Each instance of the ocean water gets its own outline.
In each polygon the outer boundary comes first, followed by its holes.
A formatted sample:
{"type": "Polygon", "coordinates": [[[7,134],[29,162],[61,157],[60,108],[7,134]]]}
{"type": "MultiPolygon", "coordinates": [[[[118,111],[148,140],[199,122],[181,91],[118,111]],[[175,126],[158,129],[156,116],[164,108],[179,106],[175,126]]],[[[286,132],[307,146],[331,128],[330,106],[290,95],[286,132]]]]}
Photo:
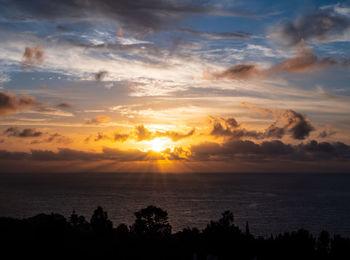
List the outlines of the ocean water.
{"type": "Polygon", "coordinates": [[[236,174],[196,174],[98,173],[52,174],[10,174],[0,173],[0,216],[27,217],[40,213],[59,213],[69,217],[73,209],[79,214],[83,215],[89,220],[94,209],[100,204],[107,212],[115,227],[121,223],[132,224],[134,220],[133,212],[152,204],[169,211],[169,221],[175,232],[187,227],[193,227],[204,228],[209,221],[217,219],[224,210],[230,210],[234,213],[235,223],[243,229],[248,220],[252,234],[267,236],[281,232],[305,228],[316,234],[323,229],[350,237],[350,174],[236,174]]]}

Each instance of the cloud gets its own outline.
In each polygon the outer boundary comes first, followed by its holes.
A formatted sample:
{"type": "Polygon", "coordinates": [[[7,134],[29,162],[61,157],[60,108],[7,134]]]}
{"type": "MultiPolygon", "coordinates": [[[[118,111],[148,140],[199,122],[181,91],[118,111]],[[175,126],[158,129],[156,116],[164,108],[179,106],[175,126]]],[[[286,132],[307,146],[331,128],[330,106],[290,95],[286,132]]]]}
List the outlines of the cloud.
{"type": "Polygon", "coordinates": [[[293,21],[286,21],[282,23],[273,30],[272,35],[279,40],[285,44],[289,46],[294,46],[298,44],[302,41],[314,40],[324,42],[340,40],[343,38],[348,31],[350,27],[350,21],[348,17],[342,14],[335,12],[330,9],[325,9],[323,10],[317,10],[316,12],[302,16],[297,19],[293,21]]]}
{"type": "Polygon", "coordinates": [[[99,132],[98,132],[96,137],[94,139],[95,142],[102,140],[106,140],[105,139],[109,140],[110,138],[109,136],[104,134],[105,133],[99,132]]]}
{"type": "Polygon", "coordinates": [[[135,127],[135,134],[138,141],[149,140],[155,139],[153,133],[146,128],[145,129],[144,125],[139,125],[135,127]]]}
{"type": "Polygon", "coordinates": [[[71,139],[58,133],[53,133],[45,132],[38,130],[34,128],[27,128],[21,129],[17,127],[11,127],[6,129],[2,134],[8,137],[25,138],[35,138],[36,140],[31,141],[31,144],[50,143],[67,144],[71,143],[72,141],[71,139]]]}
{"type": "Polygon", "coordinates": [[[49,1],[33,0],[29,2],[24,0],[12,1],[1,0],[0,3],[5,7],[4,14],[11,19],[49,19],[68,18],[73,19],[90,17],[95,18],[101,17],[113,19],[124,24],[124,28],[135,30],[153,30],[165,27],[172,24],[177,20],[195,14],[210,14],[217,15],[255,17],[256,15],[241,9],[229,8],[221,9],[214,5],[205,2],[158,0],[135,0],[131,2],[127,0],[101,0],[77,1],[73,0],[57,1],[49,1]]]}
{"type": "Polygon", "coordinates": [[[181,29],[181,31],[187,33],[202,37],[205,37],[215,39],[222,39],[231,38],[236,39],[234,38],[243,39],[247,39],[251,38],[251,35],[246,33],[240,32],[233,33],[231,32],[224,32],[220,33],[216,32],[204,32],[188,29],[181,29]]]}
{"type": "Polygon", "coordinates": [[[279,161],[283,160],[298,161],[317,161],[326,160],[345,161],[350,159],[350,146],[340,142],[333,143],[323,142],[318,142],[313,140],[308,143],[295,145],[286,144],[278,140],[266,141],[259,144],[248,140],[230,140],[222,144],[212,143],[204,143],[197,145],[193,145],[191,148],[191,160],[207,161],[208,160],[230,160],[237,159],[242,161],[247,160],[264,162],[265,161],[279,161]]]}
{"type": "Polygon", "coordinates": [[[316,71],[321,69],[327,67],[335,65],[348,65],[347,62],[340,62],[330,58],[319,59],[314,53],[311,47],[305,45],[303,41],[297,45],[296,50],[296,56],[294,57],[285,59],[284,61],[273,66],[268,69],[265,73],[285,72],[294,73],[300,73],[316,71]]]}
{"type": "Polygon", "coordinates": [[[310,132],[316,130],[311,123],[306,117],[301,114],[290,109],[282,110],[283,111],[261,108],[252,104],[243,102],[243,104],[256,111],[262,112],[265,115],[271,114],[275,117],[275,121],[266,129],[263,131],[259,131],[249,130],[242,128],[240,124],[232,117],[228,118],[222,118],[210,117],[212,128],[210,134],[216,137],[228,137],[237,139],[242,138],[264,139],[267,138],[283,138],[286,134],[290,134],[293,139],[301,140],[307,138],[310,134],[310,132]]]}
{"type": "Polygon", "coordinates": [[[118,132],[110,133],[98,132],[96,136],[88,136],[85,140],[86,144],[93,140],[96,142],[104,140],[115,142],[124,142],[129,139],[133,139],[139,141],[149,141],[158,138],[165,137],[170,139],[175,142],[182,139],[187,138],[195,134],[195,129],[190,130],[186,133],[184,133],[173,131],[167,131],[163,132],[159,131],[151,131],[143,125],[136,125],[134,130],[129,133],[122,133],[118,132]]]}
{"type": "Polygon", "coordinates": [[[340,61],[329,57],[320,59],[316,56],[311,47],[305,45],[303,41],[302,41],[295,47],[296,53],[294,57],[287,58],[283,61],[279,63],[273,65],[267,68],[263,68],[257,64],[237,64],[232,66],[225,70],[217,72],[207,71],[203,71],[203,79],[211,80],[224,79],[252,79],[268,77],[281,74],[279,73],[304,73],[317,71],[322,69],[333,66],[348,66],[350,62],[349,60],[344,60],[340,61]]]}
{"type": "Polygon", "coordinates": [[[126,141],[129,137],[129,135],[127,134],[114,133],[113,140],[116,141],[122,142],[126,141]]]}
{"type": "Polygon", "coordinates": [[[212,124],[213,124],[213,128],[210,134],[216,136],[231,136],[233,130],[239,127],[239,125],[236,120],[232,117],[226,119],[224,118],[217,118],[210,116],[209,118],[212,124]]]}
{"type": "Polygon", "coordinates": [[[69,103],[65,102],[61,102],[63,103],[60,103],[56,106],[63,109],[74,107],[73,106],[73,105],[69,103]]]}
{"type": "Polygon", "coordinates": [[[44,138],[40,140],[35,140],[30,143],[33,144],[50,143],[62,144],[66,145],[71,143],[73,142],[71,138],[67,137],[57,133],[55,133],[51,134],[47,133],[45,134],[49,136],[46,138],[44,138]]]}
{"type": "Polygon", "coordinates": [[[36,113],[50,115],[61,116],[66,117],[70,117],[74,116],[72,113],[64,111],[61,110],[53,107],[49,107],[47,104],[43,103],[37,103],[33,109],[27,112],[34,113],[36,113]]]}
{"type": "Polygon", "coordinates": [[[107,140],[113,142],[125,142],[131,136],[128,134],[124,134],[116,132],[115,132],[112,134],[107,134],[99,131],[95,137],[91,136],[89,136],[86,138],[85,139],[85,143],[89,143],[92,140],[96,142],[104,140],[107,140]]]}
{"type": "Polygon", "coordinates": [[[33,128],[28,128],[22,129],[22,130],[17,127],[10,127],[3,132],[3,134],[8,136],[11,137],[19,137],[23,138],[32,137],[39,137],[43,135],[43,132],[37,130],[33,128]]]}
{"type": "Polygon", "coordinates": [[[244,128],[241,128],[240,126],[235,119],[231,117],[229,118],[220,118],[210,117],[210,120],[213,126],[212,127],[212,131],[211,129],[210,135],[217,137],[223,137],[238,138],[236,139],[243,138],[250,138],[259,139],[264,138],[264,134],[260,132],[248,130],[244,128]]]}
{"type": "Polygon", "coordinates": [[[173,131],[160,132],[158,131],[154,134],[154,138],[159,137],[165,137],[169,138],[173,141],[177,141],[181,139],[187,138],[191,136],[195,133],[195,129],[193,129],[186,133],[181,133],[173,131]]]}
{"type": "Polygon", "coordinates": [[[332,136],[336,134],[337,132],[329,128],[322,130],[318,135],[319,138],[327,138],[332,136]]]}
{"type": "Polygon", "coordinates": [[[235,79],[245,79],[263,75],[263,73],[261,70],[257,65],[253,64],[239,64],[232,66],[225,70],[221,72],[215,72],[205,71],[203,74],[203,78],[206,79],[218,79],[222,78],[235,79]]]}
{"type": "Polygon", "coordinates": [[[21,110],[27,109],[35,105],[37,105],[37,103],[34,97],[32,96],[27,95],[23,94],[22,95],[18,97],[15,95],[9,92],[5,93],[0,91],[0,116],[5,116],[12,113],[15,113],[21,110]]]}
{"type": "Polygon", "coordinates": [[[252,110],[253,110],[259,113],[260,115],[265,116],[270,115],[276,113],[274,112],[278,113],[278,111],[275,111],[271,109],[265,108],[260,107],[254,104],[247,102],[241,102],[240,104],[249,108],[252,110]]]}
{"type": "Polygon", "coordinates": [[[102,116],[97,116],[86,122],[86,124],[94,124],[96,125],[110,122],[111,121],[113,120],[110,117],[101,115],[102,116]]]}
{"type": "Polygon", "coordinates": [[[95,80],[100,82],[104,80],[103,79],[107,76],[108,72],[104,70],[103,70],[99,71],[99,72],[95,74],[95,80]]]}
{"type": "Polygon", "coordinates": [[[33,47],[28,47],[28,45],[25,49],[22,59],[22,63],[24,66],[28,66],[39,65],[43,63],[44,59],[44,52],[43,48],[39,46],[33,47]]]}
{"type": "Polygon", "coordinates": [[[100,161],[107,160],[123,162],[134,161],[144,161],[161,160],[166,158],[175,160],[182,159],[193,161],[215,161],[230,160],[253,161],[265,162],[268,161],[299,161],[303,162],[310,161],[348,161],[350,158],[350,146],[340,142],[333,143],[312,141],[295,145],[287,144],[277,140],[266,141],[259,144],[248,140],[230,140],[222,144],[208,142],[191,146],[189,151],[185,152],[182,148],[172,151],[168,151],[169,155],[163,155],[151,151],[145,152],[136,149],[132,150],[125,150],[113,149],[104,147],[102,152],[89,152],[64,148],[60,148],[57,152],[46,150],[31,150],[31,152],[11,152],[4,150],[0,150],[0,160],[20,160],[43,161],[100,161]]]}
{"type": "Polygon", "coordinates": [[[152,140],[156,138],[162,137],[166,137],[172,140],[173,141],[177,141],[181,139],[187,138],[191,136],[195,133],[195,129],[190,130],[188,133],[181,133],[173,131],[169,131],[161,132],[159,131],[153,132],[149,130],[142,125],[139,125],[135,127],[135,135],[137,140],[139,141],[148,140],[152,140]]]}
{"type": "Polygon", "coordinates": [[[281,112],[276,119],[276,121],[267,129],[266,134],[269,137],[278,137],[283,136],[284,132],[289,132],[294,139],[300,139],[298,140],[304,139],[309,136],[311,131],[315,130],[310,121],[306,119],[303,115],[290,109],[288,109],[281,112]]]}

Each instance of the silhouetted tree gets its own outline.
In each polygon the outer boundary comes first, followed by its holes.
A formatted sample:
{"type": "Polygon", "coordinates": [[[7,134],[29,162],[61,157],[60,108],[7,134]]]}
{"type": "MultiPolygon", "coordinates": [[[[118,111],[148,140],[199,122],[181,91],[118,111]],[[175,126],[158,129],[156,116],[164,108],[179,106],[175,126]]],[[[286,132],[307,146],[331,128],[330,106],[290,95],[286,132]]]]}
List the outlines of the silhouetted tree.
{"type": "Polygon", "coordinates": [[[221,218],[217,221],[210,221],[210,223],[209,223],[204,231],[208,233],[227,232],[225,233],[235,231],[240,232],[238,228],[233,224],[234,220],[234,218],[233,213],[229,211],[225,211],[224,213],[223,211],[221,218]]]}
{"type": "Polygon", "coordinates": [[[136,218],[135,222],[131,227],[131,231],[135,234],[139,235],[164,236],[171,234],[171,226],[168,222],[168,213],[160,208],[151,205],[134,213],[136,218]]]}
{"type": "Polygon", "coordinates": [[[74,227],[76,227],[78,224],[78,219],[79,217],[76,213],[74,209],[70,217],[70,224],[74,227]]]}
{"type": "Polygon", "coordinates": [[[233,224],[234,220],[234,217],[232,212],[228,211],[224,211],[222,214],[221,220],[220,218],[219,220],[219,224],[223,227],[229,227],[233,224]]]}
{"type": "Polygon", "coordinates": [[[322,231],[319,235],[317,239],[316,246],[316,247],[318,254],[319,258],[324,259],[328,255],[330,248],[330,234],[326,231],[322,231]]]}
{"type": "Polygon", "coordinates": [[[120,224],[116,229],[115,231],[118,237],[126,237],[129,233],[129,229],[127,225],[125,224],[120,224]]]}
{"type": "Polygon", "coordinates": [[[250,230],[248,221],[246,221],[245,232],[246,235],[250,235],[250,230]]]}
{"type": "Polygon", "coordinates": [[[90,223],[92,228],[95,233],[102,234],[106,234],[110,232],[111,231],[113,226],[111,221],[108,218],[107,212],[103,211],[103,208],[99,206],[94,212],[91,218],[90,223]]]}

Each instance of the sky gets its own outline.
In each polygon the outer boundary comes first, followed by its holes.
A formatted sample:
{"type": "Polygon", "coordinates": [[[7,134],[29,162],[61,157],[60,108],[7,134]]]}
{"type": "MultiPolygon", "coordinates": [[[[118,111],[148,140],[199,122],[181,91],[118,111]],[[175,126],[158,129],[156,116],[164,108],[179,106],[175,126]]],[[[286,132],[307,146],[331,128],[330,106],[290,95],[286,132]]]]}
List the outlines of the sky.
{"type": "Polygon", "coordinates": [[[64,0],[60,1],[28,0],[0,0],[0,115],[0,172],[280,172],[350,172],[350,1],[282,1],[140,0],[64,0]]]}

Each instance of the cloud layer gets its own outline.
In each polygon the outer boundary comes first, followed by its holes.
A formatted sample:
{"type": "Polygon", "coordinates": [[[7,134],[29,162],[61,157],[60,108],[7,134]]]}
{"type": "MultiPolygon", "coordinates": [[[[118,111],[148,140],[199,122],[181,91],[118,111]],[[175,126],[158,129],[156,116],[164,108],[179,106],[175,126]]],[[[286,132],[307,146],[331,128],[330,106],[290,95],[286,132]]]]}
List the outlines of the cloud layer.
{"type": "Polygon", "coordinates": [[[340,142],[333,143],[325,142],[318,142],[314,140],[306,144],[290,145],[277,140],[263,142],[260,144],[245,140],[231,140],[222,144],[214,143],[210,142],[192,146],[191,149],[191,159],[202,161],[211,160],[215,161],[226,160],[231,160],[235,159],[244,161],[248,160],[262,162],[266,161],[271,163],[283,160],[304,162],[309,161],[319,161],[323,160],[332,161],[346,161],[350,159],[350,146],[340,142]]]}

